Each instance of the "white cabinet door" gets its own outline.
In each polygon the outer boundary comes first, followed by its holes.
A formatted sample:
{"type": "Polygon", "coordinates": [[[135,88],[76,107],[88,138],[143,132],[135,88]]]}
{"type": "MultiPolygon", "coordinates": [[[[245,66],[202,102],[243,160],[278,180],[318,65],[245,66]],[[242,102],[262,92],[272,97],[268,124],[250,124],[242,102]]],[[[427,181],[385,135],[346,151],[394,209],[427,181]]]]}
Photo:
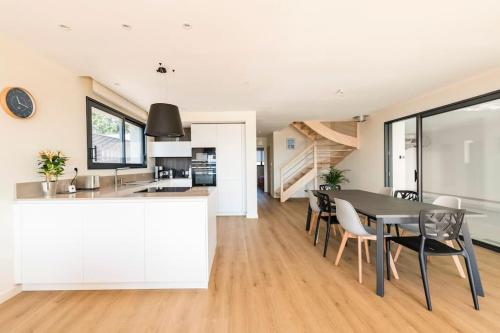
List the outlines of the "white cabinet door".
{"type": "Polygon", "coordinates": [[[149,149],[149,157],[191,157],[192,155],[191,141],[186,141],[172,142],[166,141],[164,142],[150,142],[148,147],[149,149]]]}
{"type": "Polygon", "coordinates": [[[146,282],[161,282],[180,283],[203,282],[207,280],[207,260],[206,225],[206,203],[202,200],[154,203],[146,204],[145,240],[146,244],[145,262],[146,282]]]}
{"type": "Polygon", "coordinates": [[[86,209],[85,214],[86,218],[83,227],[83,233],[84,249],[83,253],[84,281],[88,283],[125,282],[139,282],[144,280],[144,204],[135,203],[99,203],[90,205],[86,209]]]}
{"type": "Polygon", "coordinates": [[[229,180],[225,179],[223,180],[219,180],[217,186],[217,193],[218,197],[217,202],[217,210],[218,214],[223,215],[243,215],[245,211],[245,207],[243,197],[243,192],[242,183],[240,179],[233,180],[229,180]]]}
{"type": "Polygon", "coordinates": [[[21,237],[20,237],[22,249],[21,255],[22,283],[74,283],[81,282],[83,277],[82,256],[82,211],[79,205],[63,204],[54,205],[50,204],[36,205],[25,205],[20,208],[21,237]]]}
{"type": "Polygon", "coordinates": [[[217,124],[191,124],[191,144],[193,148],[203,148],[216,147],[217,141],[217,124]]]}
{"type": "Polygon", "coordinates": [[[245,213],[245,163],[246,165],[244,146],[245,146],[244,129],[244,124],[218,124],[216,153],[217,161],[217,174],[218,214],[231,214],[240,215],[245,213]]]}

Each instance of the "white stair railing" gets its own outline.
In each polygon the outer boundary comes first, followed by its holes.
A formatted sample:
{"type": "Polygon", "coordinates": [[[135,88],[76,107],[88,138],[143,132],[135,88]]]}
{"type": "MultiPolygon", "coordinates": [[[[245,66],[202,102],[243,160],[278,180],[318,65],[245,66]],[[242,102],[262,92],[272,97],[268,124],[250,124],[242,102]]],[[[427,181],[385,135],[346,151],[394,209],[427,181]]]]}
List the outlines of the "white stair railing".
{"type": "MultiPolygon", "coordinates": [[[[286,191],[290,189],[291,186],[302,177],[312,171],[316,174],[318,165],[318,152],[316,142],[314,142],[282,166],[280,170],[280,196],[282,201],[286,200],[286,191]]],[[[315,176],[315,187],[317,187],[317,180],[315,176]]]]}

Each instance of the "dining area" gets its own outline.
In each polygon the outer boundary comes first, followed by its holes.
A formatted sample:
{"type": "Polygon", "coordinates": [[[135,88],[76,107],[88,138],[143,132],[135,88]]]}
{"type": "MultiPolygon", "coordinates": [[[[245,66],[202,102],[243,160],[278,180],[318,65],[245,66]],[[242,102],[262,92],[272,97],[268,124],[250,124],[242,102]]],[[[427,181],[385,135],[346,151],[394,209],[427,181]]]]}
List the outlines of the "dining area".
{"type": "MultiPolygon", "coordinates": [[[[434,270],[439,270],[443,260],[450,260],[459,278],[468,281],[469,290],[464,289],[463,293],[470,293],[472,308],[480,310],[479,300],[485,296],[477,259],[468,223],[473,223],[484,215],[461,207],[461,198],[445,195],[439,196],[430,203],[422,202],[417,191],[396,189],[389,187],[381,188],[378,193],[353,189],[341,189],[340,185],[322,184],[317,189],[307,190],[308,204],[305,229],[312,241],[312,245],[319,248],[322,255],[326,261],[330,252],[334,252],[332,265],[337,266],[342,265],[342,259],[346,254],[357,257],[358,282],[363,284],[363,270],[374,269],[375,283],[375,294],[383,298],[385,294],[386,284],[395,281],[401,282],[408,278],[406,272],[400,274],[397,266],[412,264],[420,276],[425,307],[432,312],[431,290],[439,289],[439,282],[433,281],[434,270]],[[414,260],[409,261],[410,256],[416,256],[418,265],[414,264],[414,260]],[[440,256],[446,259],[435,259],[440,256]]],[[[455,280],[450,278],[450,283],[455,280]]]]}

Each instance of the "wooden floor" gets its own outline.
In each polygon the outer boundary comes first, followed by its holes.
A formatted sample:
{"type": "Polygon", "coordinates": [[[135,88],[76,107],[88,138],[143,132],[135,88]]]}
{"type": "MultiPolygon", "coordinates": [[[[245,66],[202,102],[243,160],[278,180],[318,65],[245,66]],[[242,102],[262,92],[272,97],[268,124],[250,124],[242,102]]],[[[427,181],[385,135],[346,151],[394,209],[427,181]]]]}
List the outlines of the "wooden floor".
{"type": "MultiPolygon", "coordinates": [[[[357,260],[355,243],[348,244],[339,267],[332,265],[339,243],[338,239],[331,242],[327,259],[321,257],[321,245],[313,248],[311,238],[304,230],[307,201],[295,199],[283,204],[260,192],[259,197],[259,221],[230,217],[218,218],[219,245],[209,290],[160,291],[90,291],[68,292],[24,292],[0,306],[0,332],[278,332],[453,332],[492,332],[500,330],[500,255],[481,248],[477,248],[480,269],[487,297],[480,299],[481,311],[474,311],[466,279],[459,278],[450,258],[434,258],[429,263],[430,285],[434,311],[427,312],[415,254],[404,250],[397,264],[401,280],[386,283],[386,295],[382,298],[375,295],[374,264],[364,264],[364,284],[357,283],[357,260]]],[[[371,245],[372,259],[375,248],[371,245]]]]}

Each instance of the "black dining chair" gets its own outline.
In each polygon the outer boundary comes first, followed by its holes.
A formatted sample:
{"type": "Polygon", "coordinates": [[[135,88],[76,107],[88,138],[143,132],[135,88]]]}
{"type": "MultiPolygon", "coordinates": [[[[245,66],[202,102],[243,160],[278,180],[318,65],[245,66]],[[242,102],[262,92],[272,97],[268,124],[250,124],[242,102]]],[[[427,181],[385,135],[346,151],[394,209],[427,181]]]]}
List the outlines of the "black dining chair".
{"type": "Polygon", "coordinates": [[[326,222],[326,229],[324,249],[323,253],[323,257],[325,257],[327,252],[329,238],[330,236],[331,226],[332,224],[335,232],[335,224],[341,233],[340,225],[335,214],[335,209],[328,195],[317,191],[318,203],[320,210],[317,219],[315,231],[314,242],[314,247],[317,244],[320,225],[321,220],[322,221],[326,222]]]}
{"type": "MultiPolygon", "coordinates": [[[[419,201],[419,196],[417,192],[409,190],[398,190],[394,192],[394,197],[406,200],[413,201],[419,201]]],[[[395,227],[397,236],[400,236],[400,232],[399,227],[396,223],[395,227]]],[[[388,232],[390,233],[391,231],[391,225],[387,225],[388,232]]]]}
{"type": "Polygon", "coordinates": [[[427,256],[447,256],[460,255],[464,257],[466,265],[469,282],[475,309],[480,310],[470,263],[469,255],[459,239],[459,235],[465,214],[465,210],[457,209],[439,209],[437,210],[421,210],[419,217],[419,225],[420,235],[416,236],[400,237],[391,237],[386,240],[387,244],[392,241],[410,249],[418,253],[419,257],[420,269],[426,298],[427,308],[431,311],[432,309],[427,272],[427,256]],[[458,244],[459,250],[442,243],[446,241],[453,241],[458,244]]]}
{"type": "Polygon", "coordinates": [[[419,201],[419,197],[417,192],[409,190],[398,190],[394,192],[394,197],[412,201],[419,201]]]}
{"type": "Polygon", "coordinates": [[[321,184],[320,186],[319,184],[319,189],[325,191],[327,191],[332,190],[337,191],[341,190],[341,186],[339,185],[331,186],[333,185],[327,184],[321,184]]]}

